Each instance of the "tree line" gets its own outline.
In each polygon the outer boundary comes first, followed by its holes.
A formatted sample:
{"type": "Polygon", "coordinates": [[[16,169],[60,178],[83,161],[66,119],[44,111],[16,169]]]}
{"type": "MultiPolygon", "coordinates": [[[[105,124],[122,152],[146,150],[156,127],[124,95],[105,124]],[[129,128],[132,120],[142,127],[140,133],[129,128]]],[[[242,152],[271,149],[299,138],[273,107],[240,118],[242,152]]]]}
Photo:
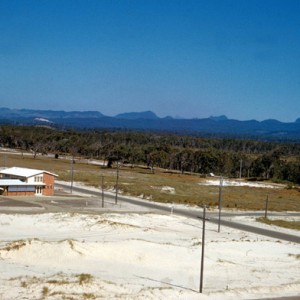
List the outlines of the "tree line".
{"type": "Polygon", "coordinates": [[[241,177],[268,179],[287,181],[300,184],[300,143],[292,143],[266,142],[255,140],[224,138],[205,138],[172,134],[152,133],[127,131],[91,130],[82,131],[68,130],[58,130],[46,127],[2,125],[0,129],[0,146],[18,149],[22,151],[31,151],[34,158],[40,154],[54,153],[57,157],[63,154],[105,160],[110,168],[115,161],[130,164],[146,164],[150,169],[161,168],[184,172],[193,172],[205,175],[210,173],[231,177],[241,177]]]}

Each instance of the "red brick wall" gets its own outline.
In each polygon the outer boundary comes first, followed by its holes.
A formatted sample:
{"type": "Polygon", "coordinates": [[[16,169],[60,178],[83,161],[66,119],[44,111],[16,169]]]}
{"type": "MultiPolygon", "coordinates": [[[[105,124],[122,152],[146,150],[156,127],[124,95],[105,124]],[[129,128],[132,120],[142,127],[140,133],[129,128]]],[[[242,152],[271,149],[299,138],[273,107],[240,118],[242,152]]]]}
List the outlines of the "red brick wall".
{"type": "Polygon", "coordinates": [[[43,183],[47,185],[43,188],[42,194],[46,196],[53,196],[54,194],[54,183],[55,177],[52,175],[45,173],[43,175],[43,183]]]}
{"type": "Polygon", "coordinates": [[[6,191],[3,195],[8,196],[34,196],[35,194],[35,192],[27,192],[29,191],[23,192],[19,192],[21,191],[15,192],[11,192],[6,191]]]}

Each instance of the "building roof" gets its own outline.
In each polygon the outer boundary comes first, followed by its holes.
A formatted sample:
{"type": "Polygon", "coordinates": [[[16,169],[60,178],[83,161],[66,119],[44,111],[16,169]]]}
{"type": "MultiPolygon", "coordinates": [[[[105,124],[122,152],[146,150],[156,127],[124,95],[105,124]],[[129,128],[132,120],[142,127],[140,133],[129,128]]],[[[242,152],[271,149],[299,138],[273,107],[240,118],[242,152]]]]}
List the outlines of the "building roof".
{"type": "Polygon", "coordinates": [[[42,183],[27,183],[22,181],[18,179],[0,179],[0,186],[35,186],[40,185],[38,186],[43,186],[46,184],[42,183]]]}
{"type": "Polygon", "coordinates": [[[14,175],[15,176],[27,178],[45,173],[58,177],[59,176],[55,174],[47,171],[34,169],[27,168],[13,167],[12,168],[8,168],[0,171],[0,174],[14,175]]]}

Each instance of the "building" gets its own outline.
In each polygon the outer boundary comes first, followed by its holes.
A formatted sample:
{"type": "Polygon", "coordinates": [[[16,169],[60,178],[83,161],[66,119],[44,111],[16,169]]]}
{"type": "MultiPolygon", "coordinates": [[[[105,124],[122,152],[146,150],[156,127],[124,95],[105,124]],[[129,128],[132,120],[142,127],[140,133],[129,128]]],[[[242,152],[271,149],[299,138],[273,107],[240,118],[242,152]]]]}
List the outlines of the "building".
{"type": "Polygon", "coordinates": [[[27,168],[12,167],[0,170],[0,194],[9,196],[24,195],[38,195],[50,196],[54,195],[54,185],[55,179],[58,175],[43,170],[39,170],[27,168]]]}

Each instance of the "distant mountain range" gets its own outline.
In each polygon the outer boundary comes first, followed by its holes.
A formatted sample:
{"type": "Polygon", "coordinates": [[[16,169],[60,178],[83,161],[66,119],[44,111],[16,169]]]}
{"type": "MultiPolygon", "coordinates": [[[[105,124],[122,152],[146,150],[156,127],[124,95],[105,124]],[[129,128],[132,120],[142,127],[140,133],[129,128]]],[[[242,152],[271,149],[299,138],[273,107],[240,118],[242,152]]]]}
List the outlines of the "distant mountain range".
{"type": "Polygon", "coordinates": [[[132,120],[139,119],[156,120],[160,118],[157,115],[151,111],[146,111],[144,112],[132,112],[119,114],[115,116],[116,118],[123,119],[132,120]]]}
{"type": "Polygon", "coordinates": [[[94,129],[111,129],[134,130],[161,131],[171,133],[191,134],[211,136],[234,137],[256,138],[265,139],[291,140],[300,141],[300,118],[291,123],[286,123],[271,119],[259,122],[255,120],[241,121],[230,119],[223,115],[200,119],[181,119],[169,117],[161,118],[151,111],[139,112],[130,112],[116,115],[115,117],[106,116],[97,111],[72,111],[68,112],[64,111],[24,109],[18,109],[0,108],[0,124],[37,125],[44,125],[59,128],[94,129]]]}

